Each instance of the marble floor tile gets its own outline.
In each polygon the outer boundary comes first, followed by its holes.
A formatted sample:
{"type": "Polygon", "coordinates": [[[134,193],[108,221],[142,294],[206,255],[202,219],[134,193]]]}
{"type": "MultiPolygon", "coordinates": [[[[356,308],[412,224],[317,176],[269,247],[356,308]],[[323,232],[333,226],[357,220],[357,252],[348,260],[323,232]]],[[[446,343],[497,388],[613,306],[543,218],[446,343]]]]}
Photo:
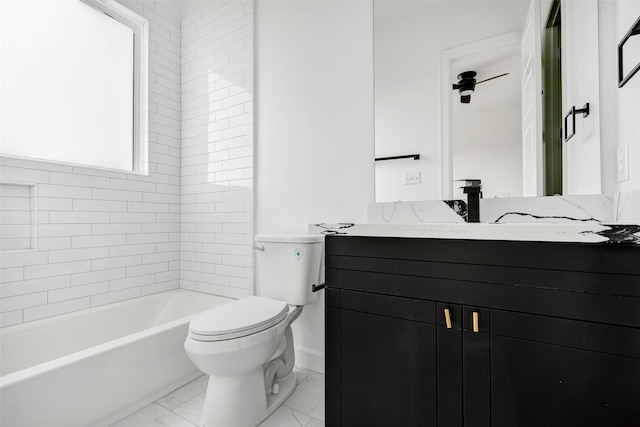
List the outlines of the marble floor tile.
{"type": "Polygon", "coordinates": [[[173,410],[206,390],[208,380],[207,376],[203,375],[156,401],[160,405],[170,410],[173,410]]]}
{"type": "Polygon", "coordinates": [[[308,415],[314,418],[324,419],[324,391],[325,385],[324,376],[313,373],[309,373],[303,381],[299,383],[293,394],[285,401],[284,405],[308,415]]]}
{"type": "Polygon", "coordinates": [[[202,413],[204,403],[205,395],[204,391],[187,401],[173,410],[177,414],[193,423],[197,425],[200,421],[202,413]]]}
{"type": "Polygon", "coordinates": [[[304,427],[325,427],[325,423],[323,420],[315,419],[317,418],[312,418],[311,421],[304,427]]]}
{"type": "Polygon", "coordinates": [[[297,367],[294,367],[293,372],[295,373],[297,381],[297,384],[300,384],[310,373],[309,371],[301,369],[297,367]]]}
{"type": "Polygon", "coordinates": [[[111,426],[112,427],[194,427],[195,425],[163,407],[154,403],[143,408],[111,426]]]}
{"type": "Polygon", "coordinates": [[[311,417],[295,410],[285,406],[281,406],[263,422],[258,427],[305,427],[311,421],[311,417]]]}
{"type": "MultiPolygon", "coordinates": [[[[111,427],[197,427],[202,413],[208,377],[204,375],[179,388],[144,408],[112,425],[111,427]]],[[[324,427],[324,377],[325,376],[295,367],[294,371],[297,377],[298,385],[293,394],[269,417],[261,423],[258,427],[324,427]]]]}

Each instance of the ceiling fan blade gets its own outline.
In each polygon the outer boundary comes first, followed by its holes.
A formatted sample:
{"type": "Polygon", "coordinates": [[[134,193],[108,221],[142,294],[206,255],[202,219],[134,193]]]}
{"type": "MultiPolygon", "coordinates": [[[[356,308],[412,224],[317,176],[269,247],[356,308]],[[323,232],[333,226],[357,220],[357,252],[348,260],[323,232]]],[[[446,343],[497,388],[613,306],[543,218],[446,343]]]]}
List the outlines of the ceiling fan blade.
{"type": "Polygon", "coordinates": [[[466,104],[470,103],[471,95],[465,95],[467,96],[462,96],[460,97],[461,103],[466,103],[466,104]]]}
{"type": "Polygon", "coordinates": [[[453,84],[452,87],[453,90],[456,90],[461,88],[463,86],[458,84],[453,84]]]}
{"type": "Polygon", "coordinates": [[[480,81],[475,83],[478,84],[495,79],[511,74],[509,73],[506,73],[499,75],[480,81]]]}

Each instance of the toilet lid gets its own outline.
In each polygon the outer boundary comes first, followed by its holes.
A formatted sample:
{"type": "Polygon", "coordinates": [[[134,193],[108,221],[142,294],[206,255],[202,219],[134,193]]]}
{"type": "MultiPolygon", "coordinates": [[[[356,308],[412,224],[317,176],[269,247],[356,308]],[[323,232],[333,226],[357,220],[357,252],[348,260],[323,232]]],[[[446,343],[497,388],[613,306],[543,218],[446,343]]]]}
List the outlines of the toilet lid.
{"type": "Polygon", "coordinates": [[[236,338],[256,333],[269,328],[280,322],[288,315],[288,303],[263,297],[251,296],[226,304],[211,309],[194,318],[190,324],[189,331],[192,338],[204,341],[215,341],[236,338]]]}

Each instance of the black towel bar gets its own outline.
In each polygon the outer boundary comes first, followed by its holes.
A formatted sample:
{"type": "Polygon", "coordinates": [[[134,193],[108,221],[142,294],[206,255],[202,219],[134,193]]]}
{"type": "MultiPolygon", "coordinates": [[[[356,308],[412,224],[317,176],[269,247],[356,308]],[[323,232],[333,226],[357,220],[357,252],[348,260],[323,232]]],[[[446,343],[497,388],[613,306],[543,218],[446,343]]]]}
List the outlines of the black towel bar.
{"type": "Polygon", "coordinates": [[[393,156],[389,157],[385,157],[375,158],[375,161],[379,161],[394,160],[399,159],[412,158],[415,160],[419,160],[420,158],[420,154],[408,154],[410,155],[393,156]]]}

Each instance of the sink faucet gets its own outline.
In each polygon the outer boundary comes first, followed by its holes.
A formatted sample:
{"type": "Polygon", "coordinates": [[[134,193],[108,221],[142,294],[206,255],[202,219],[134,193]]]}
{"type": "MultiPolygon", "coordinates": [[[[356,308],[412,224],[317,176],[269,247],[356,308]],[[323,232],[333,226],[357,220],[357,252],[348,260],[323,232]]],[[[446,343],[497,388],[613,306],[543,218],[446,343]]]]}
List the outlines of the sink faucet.
{"type": "Polygon", "coordinates": [[[481,221],[479,220],[480,214],[480,206],[479,201],[482,196],[482,187],[480,179],[466,179],[464,180],[459,180],[464,182],[462,188],[464,193],[467,194],[467,212],[468,210],[467,222],[472,223],[477,223],[481,221]]]}

